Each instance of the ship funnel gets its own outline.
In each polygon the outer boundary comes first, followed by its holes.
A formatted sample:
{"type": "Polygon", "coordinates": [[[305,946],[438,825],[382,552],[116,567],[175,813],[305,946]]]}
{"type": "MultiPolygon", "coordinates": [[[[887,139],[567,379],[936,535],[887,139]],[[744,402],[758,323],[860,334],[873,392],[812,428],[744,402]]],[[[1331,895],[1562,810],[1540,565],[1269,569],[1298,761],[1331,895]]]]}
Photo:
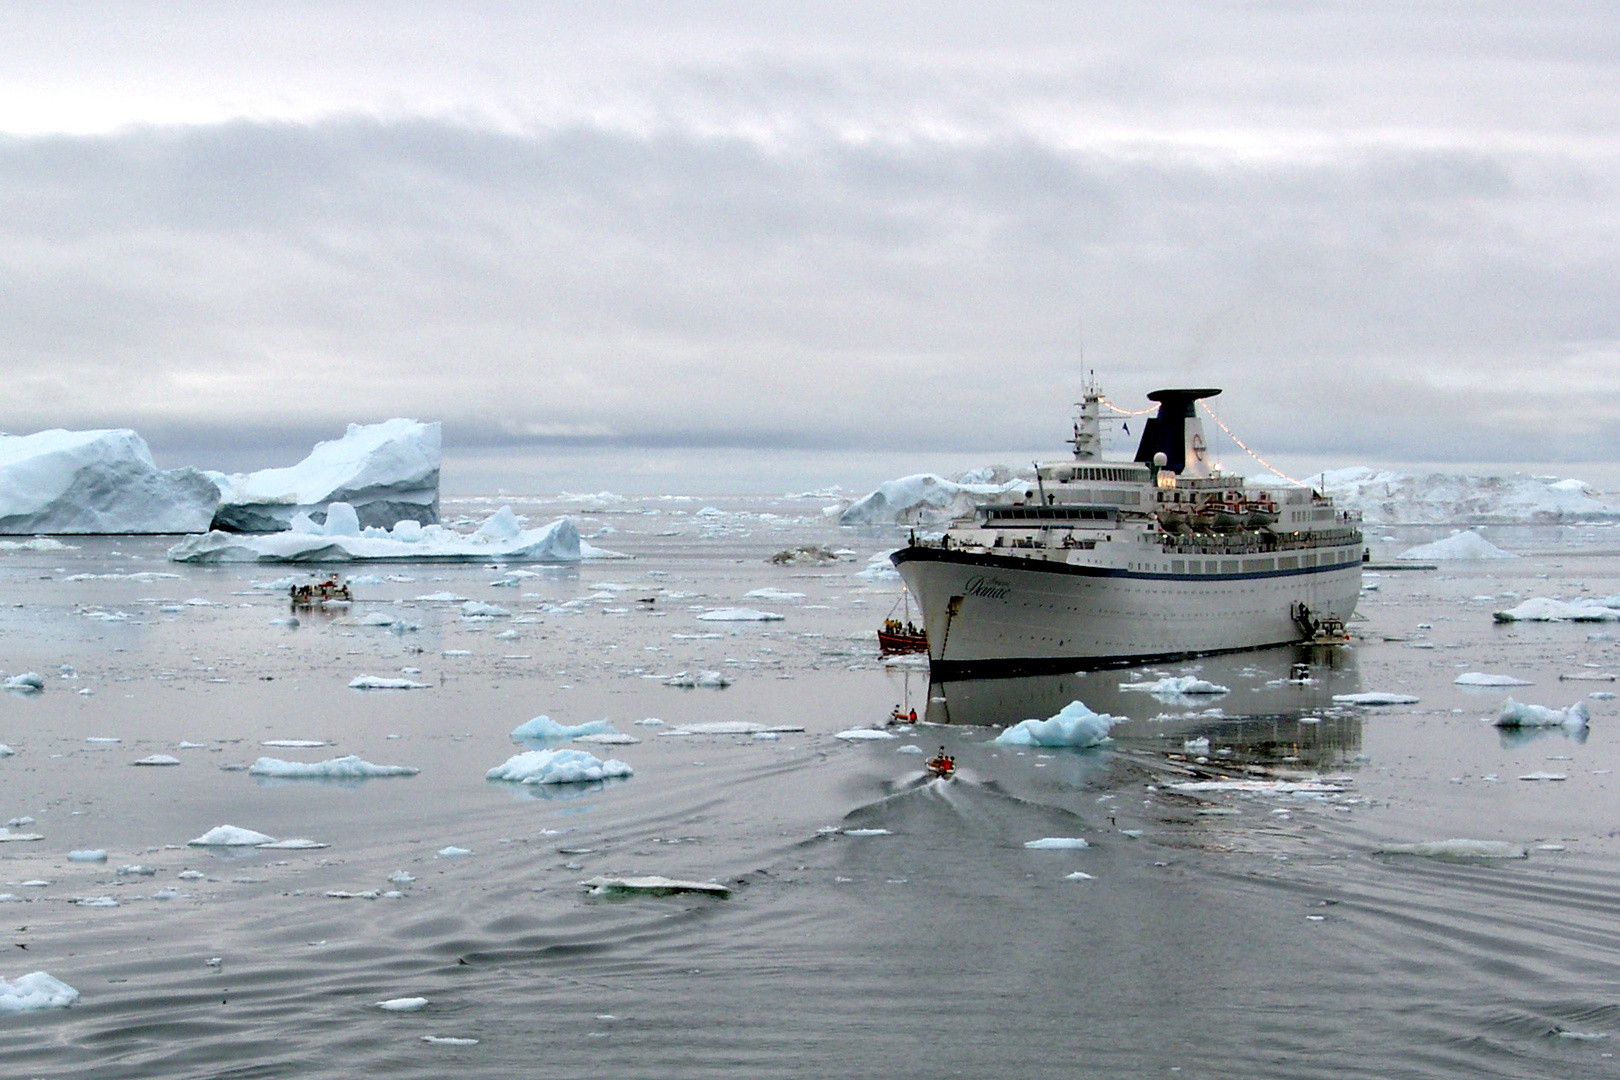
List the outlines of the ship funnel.
{"type": "Polygon", "coordinates": [[[1208,446],[1195,406],[1197,400],[1218,395],[1222,390],[1213,388],[1157,390],[1147,395],[1150,400],[1160,403],[1157,415],[1147,420],[1134,461],[1144,463],[1152,462],[1156,453],[1164,453],[1168,470],[1175,473],[1198,476],[1208,475],[1210,470],[1208,446]]]}

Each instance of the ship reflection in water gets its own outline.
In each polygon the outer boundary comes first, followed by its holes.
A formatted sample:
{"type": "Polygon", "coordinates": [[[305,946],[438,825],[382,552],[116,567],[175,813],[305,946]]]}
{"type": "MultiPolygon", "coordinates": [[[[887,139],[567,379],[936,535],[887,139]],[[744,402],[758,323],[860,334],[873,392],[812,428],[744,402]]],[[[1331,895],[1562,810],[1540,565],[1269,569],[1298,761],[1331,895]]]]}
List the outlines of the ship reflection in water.
{"type": "Polygon", "coordinates": [[[1185,756],[1204,756],[1224,766],[1282,765],[1305,769],[1338,767],[1361,751],[1362,727],[1358,710],[1334,706],[1332,695],[1354,693],[1361,687],[1353,650],[1298,646],[1203,659],[1191,664],[1145,669],[1121,669],[1016,678],[937,681],[930,684],[925,718],[929,723],[1000,728],[1031,718],[1048,718],[1077,699],[1095,711],[1127,718],[1111,732],[1117,746],[1185,756]],[[1189,673],[1230,689],[1225,694],[1165,695],[1122,689],[1122,685],[1189,673]]]}

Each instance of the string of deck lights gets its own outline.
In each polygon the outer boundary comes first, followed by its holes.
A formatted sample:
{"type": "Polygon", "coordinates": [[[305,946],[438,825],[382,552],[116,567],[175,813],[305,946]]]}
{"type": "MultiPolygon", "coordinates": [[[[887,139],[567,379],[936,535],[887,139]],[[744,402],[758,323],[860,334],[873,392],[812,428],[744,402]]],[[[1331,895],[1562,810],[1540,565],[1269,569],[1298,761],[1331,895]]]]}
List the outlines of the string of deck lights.
{"type": "Polygon", "coordinates": [[[1274,474],[1302,487],[1307,486],[1300,481],[1294,479],[1272,465],[1242,442],[1213,411],[1206,402],[1202,402],[1202,407],[1222,430],[1246,453],[1263,467],[1274,474]]]}

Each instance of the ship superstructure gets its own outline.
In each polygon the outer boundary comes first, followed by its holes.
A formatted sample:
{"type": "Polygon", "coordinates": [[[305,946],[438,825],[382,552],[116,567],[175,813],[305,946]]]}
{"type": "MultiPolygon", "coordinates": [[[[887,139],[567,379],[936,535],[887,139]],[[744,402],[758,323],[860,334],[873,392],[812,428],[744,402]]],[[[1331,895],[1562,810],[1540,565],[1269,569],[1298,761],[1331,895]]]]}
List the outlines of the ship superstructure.
{"type": "Polygon", "coordinates": [[[1321,492],[1286,481],[1251,484],[1214,466],[1196,402],[1220,393],[1217,389],[1164,389],[1147,396],[1160,407],[1144,428],[1134,461],[1106,461],[1102,455],[1103,396],[1088,386],[1074,427],[1072,460],[1038,464],[1032,482],[952,523],[939,540],[914,539],[891,557],[922,610],[932,669],[938,674],[958,676],[1111,666],[1314,640],[1352,615],[1360,589],[1363,542],[1358,515],[1339,509],[1321,492]]]}

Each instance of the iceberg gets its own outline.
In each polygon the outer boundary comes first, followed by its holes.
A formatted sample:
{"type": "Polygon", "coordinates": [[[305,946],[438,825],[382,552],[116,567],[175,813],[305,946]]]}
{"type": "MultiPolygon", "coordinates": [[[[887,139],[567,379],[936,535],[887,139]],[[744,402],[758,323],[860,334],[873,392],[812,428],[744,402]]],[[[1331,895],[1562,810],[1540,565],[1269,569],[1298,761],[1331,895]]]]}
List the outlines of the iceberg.
{"type": "Polygon", "coordinates": [[[1534,597],[1510,609],[1493,613],[1494,620],[1499,623],[1564,621],[1583,622],[1597,622],[1620,621],[1620,597],[1609,597],[1598,600],[1583,600],[1567,602],[1545,597],[1534,597]]]}
{"type": "Polygon", "coordinates": [[[391,527],[406,519],[425,526],[439,521],[439,486],[441,455],[441,424],[397,418],[371,425],[350,424],[343,438],[318,443],[303,461],[290,467],[263,470],[248,474],[208,473],[218,490],[219,506],[211,521],[213,529],[235,532],[277,532],[291,529],[298,514],[323,522],[334,501],[353,506],[362,527],[391,527]]]}
{"type": "Polygon", "coordinates": [[[600,760],[588,752],[570,749],[531,751],[516,755],[486,773],[487,779],[508,781],[531,785],[592,782],[612,778],[633,776],[633,771],[629,765],[616,759],[600,760]]]}
{"type": "Polygon", "coordinates": [[[1573,729],[1586,728],[1589,723],[1589,712],[1584,702],[1578,702],[1565,709],[1554,709],[1531,704],[1520,703],[1509,697],[1504,703],[1495,722],[1496,727],[1508,728],[1564,726],[1573,729]]]}
{"type": "Polygon", "coordinates": [[[301,516],[290,531],[253,536],[216,530],[187,538],[168,551],[170,561],[197,563],[271,563],[377,561],[475,561],[492,560],[570,563],[586,559],[623,557],[582,542],[572,519],[562,517],[539,529],[521,530],[509,508],[504,507],[490,521],[509,517],[510,523],[465,534],[435,524],[424,526],[409,520],[399,522],[391,529],[358,526],[355,512],[345,504],[333,503],[323,525],[301,516]]]}
{"type": "Polygon", "coordinates": [[[608,720],[592,721],[577,725],[563,725],[552,720],[547,716],[541,714],[515,728],[510,733],[511,739],[544,740],[566,740],[590,735],[611,734],[615,731],[608,720]]]}
{"type": "Polygon", "coordinates": [[[314,763],[293,762],[262,756],[247,770],[251,775],[285,779],[356,779],[382,777],[415,776],[421,771],[417,768],[405,766],[381,766],[367,762],[354,754],[314,763]]]}
{"type": "Polygon", "coordinates": [[[1429,561],[1474,561],[1512,559],[1519,557],[1495,546],[1474,531],[1456,531],[1445,539],[1409,548],[1395,556],[1400,560],[1429,561]]]}
{"type": "Polygon", "coordinates": [[[1086,748],[1098,745],[1108,740],[1111,727],[1122,719],[1106,714],[1096,713],[1076,699],[1049,719],[1027,719],[1005,730],[993,740],[996,744],[1014,746],[1066,747],[1086,748]]]}
{"type": "Polygon", "coordinates": [[[1356,467],[1325,472],[1322,478],[1323,489],[1341,505],[1362,513],[1365,524],[1450,524],[1547,523],[1620,519],[1620,509],[1594,497],[1591,489],[1578,481],[1550,481],[1546,478],[1523,476],[1475,476],[1440,473],[1414,475],[1356,467]]]}
{"type": "Polygon", "coordinates": [[[31,972],[11,981],[0,978],[0,1014],[25,1012],[51,1008],[64,1008],[75,1004],[80,998],[79,992],[67,984],[44,972],[31,972]]]}
{"type": "Polygon", "coordinates": [[[230,825],[220,825],[201,836],[188,841],[188,846],[233,846],[237,847],[254,846],[273,842],[275,838],[255,831],[230,825]]]}
{"type": "Polygon", "coordinates": [[[1203,695],[1220,695],[1228,693],[1230,688],[1189,675],[1180,677],[1165,677],[1151,683],[1147,682],[1125,683],[1118,685],[1121,691],[1141,691],[1149,693],[1158,699],[1173,703],[1179,698],[1203,695]]]}
{"type": "Polygon", "coordinates": [[[24,672],[6,679],[4,687],[9,690],[21,691],[26,693],[43,691],[44,685],[43,677],[35,672],[24,672]]]}
{"type": "Polygon", "coordinates": [[[145,442],[131,429],[72,431],[56,429],[25,436],[0,435],[0,534],[103,534],[200,533],[207,530],[219,503],[219,491],[205,473],[191,468],[159,471],[145,442]]]}
{"type": "Polygon", "coordinates": [[[940,524],[972,511],[976,503],[1003,494],[1025,490],[1028,481],[1015,479],[1002,483],[986,482],[974,475],[965,476],[962,482],[954,482],[934,474],[917,474],[881,483],[877,489],[843,510],[838,519],[840,525],[859,526],[903,524],[924,525],[940,524]]]}

